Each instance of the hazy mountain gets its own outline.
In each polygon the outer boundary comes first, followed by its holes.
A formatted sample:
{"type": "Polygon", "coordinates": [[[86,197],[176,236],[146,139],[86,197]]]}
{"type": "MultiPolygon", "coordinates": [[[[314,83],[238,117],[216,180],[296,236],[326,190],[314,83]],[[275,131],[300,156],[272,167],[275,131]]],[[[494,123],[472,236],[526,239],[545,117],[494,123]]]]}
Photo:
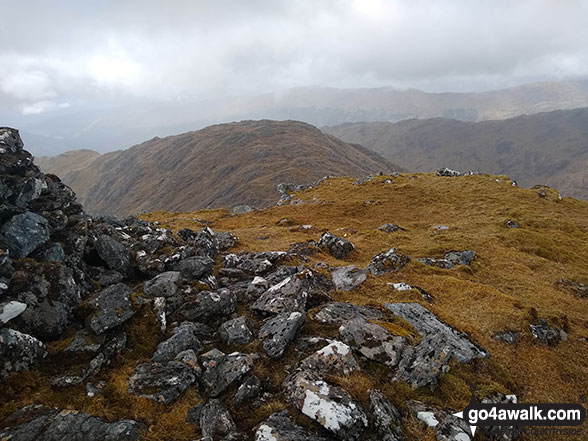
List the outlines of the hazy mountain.
{"type": "Polygon", "coordinates": [[[347,142],[360,143],[405,168],[416,171],[431,171],[443,166],[465,169],[471,169],[494,174],[507,174],[523,185],[546,184],[555,187],[565,195],[588,199],[588,108],[548,112],[530,116],[522,116],[502,121],[466,122],[444,119],[410,120],[393,123],[382,122],[346,124],[323,129],[347,142]]]}
{"type": "Polygon", "coordinates": [[[378,155],[362,147],[345,143],[306,123],[291,121],[278,122],[265,120],[216,125],[202,130],[164,138],[156,138],[125,150],[97,156],[95,152],[85,150],[67,153],[50,159],[42,158],[37,161],[45,172],[61,174],[65,183],[72,187],[89,212],[108,212],[122,215],[148,210],[184,211],[207,207],[230,207],[241,204],[264,206],[276,203],[280,196],[275,187],[280,183],[310,184],[326,175],[344,175],[361,176],[380,171],[389,171],[397,168],[378,155]]]}
{"type": "Polygon", "coordinates": [[[76,104],[53,115],[30,116],[17,121],[5,121],[10,125],[21,127],[21,135],[33,153],[39,155],[52,155],[73,149],[87,148],[103,152],[124,148],[155,136],[163,136],[181,133],[217,123],[247,119],[299,120],[318,126],[360,121],[399,121],[404,119],[441,117],[467,121],[478,121],[510,118],[523,114],[531,114],[559,109],[569,109],[588,106],[588,81],[564,81],[535,83],[507,89],[478,93],[429,93],[414,89],[398,90],[392,88],[346,89],[311,87],[291,89],[281,93],[192,101],[157,103],[136,103],[122,107],[104,106],[94,109],[84,109],[76,104]]]}

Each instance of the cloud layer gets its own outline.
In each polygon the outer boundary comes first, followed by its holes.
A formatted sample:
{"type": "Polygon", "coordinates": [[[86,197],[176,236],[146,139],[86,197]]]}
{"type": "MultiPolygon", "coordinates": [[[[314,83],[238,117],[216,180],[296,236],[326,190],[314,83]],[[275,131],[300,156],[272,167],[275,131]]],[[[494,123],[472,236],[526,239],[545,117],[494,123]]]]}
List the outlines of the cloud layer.
{"type": "Polygon", "coordinates": [[[16,111],[30,115],[106,101],[145,100],[188,100],[223,95],[277,91],[296,86],[371,87],[381,86],[416,87],[431,91],[500,88],[530,80],[566,78],[588,74],[588,2],[581,0],[386,0],[208,1],[107,1],[99,2],[24,0],[2,0],[3,24],[0,30],[0,95],[4,114],[16,111]]]}

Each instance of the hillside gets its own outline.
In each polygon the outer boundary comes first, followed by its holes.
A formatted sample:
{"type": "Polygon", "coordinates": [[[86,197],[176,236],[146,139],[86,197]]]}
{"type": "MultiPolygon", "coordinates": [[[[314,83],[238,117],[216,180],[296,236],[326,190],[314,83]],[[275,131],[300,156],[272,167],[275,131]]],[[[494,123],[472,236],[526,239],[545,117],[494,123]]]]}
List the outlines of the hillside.
{"type": "Polygon", "coordinates": [[[34,161],[39,167],[47,172],[60,176],[60,178],[66,181],[73,179],[73,175],[87,167],[92,162],[101,156],[100,153],[86,149],[80,150],[72,150],[56,156],[47,156],[35,157],[34,161]]]}
{"type": "MultiPolygon", "coordinates": [[[[70,190],[55,177],[39,172],[14,129],[0,128],[0,180],[16,192],[1,192],[0,258],[0,440],[179,441],[198,439],[352,441],[398,440],[413,441],[470,441],[474,439],[465,421],[452,416],[470,401],[470,384],[476,385],[476,398],[494,402],[577,403],[588,387],[588,202],[560,197],[554,190],[517,188],[507,176],[475,175],[448,178],[425,173],[375,176],[359,184],[349,177],[331,178],[314,187],[295,193],[291,203],[235,216],[223,209],[177,213],[155,212],[125,219],[88,217],[70,190]]],[[[496,428],[477,427],[476,441],[497,439],[496,428]]],[[[498,439],[530,441],[538,436],[506,434],[498,439]]]]}
{"type": "Polygon", "coordinates": [[[64,182],[72,187],[88,211],[112,213],[123,215],[145,211],[160,210],[179,211],[210,207],[231,207],[244,204],[259,207],[275,204],[280,197],[276,189],[278,183],[310,184],[327,175],[343,175],[360,176],[381,171],[390,171],[397,168],[372,152],[359,146],[347,144],[305,123],[290,121],[249,121],[211,126],[202,130],[164,138],[156,138],[125,150],[103,155],[79,168],[78,155],[61,155],[49,161],[45,159],[39,163],[46,173],[62,172],[64,182]],[[70,159],[72,170],[63,174],[70,159]]]}
{"type": "Polygon", "coordinates": [[[58,116],[23,119],[22,137],[35,155],[53,155],[82,146],[102,152],[124,148],[154,137],[181,133],[221,122],[256,119],[299,120],[319,127],[359,121],[397,121],[414,118],[420,119],[441,117],[467,121],[498,120],[560,109],[588,107],[588,80],[531,83],[510,88],[482,92],[434,93],[416,89],[374,88],[342,89],[323,87],[299,87],[276,93],[209,99],[203,102],[173,102],[133,105],[99,111],[65,110],[58,116]]]}
{"type": "Polygon", "coordinates": [[[502,121],[489,121],[474,123],[444,119],[410,120],[393,123],[378,122],[368,123],[352,123],[322,129],[327,132],[347,142],[359,143],[409,170],[422,171],[432,171],[442,166],[453,167],[464,170],[473,170],[495,174],[507,174],[524,186],[543,184],[553,186],[565,195],[588,199],[588,108],[548,112],[530,116],[522,116],[502,121]]]}

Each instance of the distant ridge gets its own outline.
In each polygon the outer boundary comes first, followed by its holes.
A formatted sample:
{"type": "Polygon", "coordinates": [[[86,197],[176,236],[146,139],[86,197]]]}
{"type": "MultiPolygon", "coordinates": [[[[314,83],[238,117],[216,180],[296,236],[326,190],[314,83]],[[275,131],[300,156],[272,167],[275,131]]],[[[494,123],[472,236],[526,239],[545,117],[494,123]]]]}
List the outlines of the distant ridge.
{"type": "Polygon", "coordinates": [[[393,123],[384,122],[352,123],[322,129],[347,142],[360,143],[386,158],[391,159],[403,167],[412,171],[432,171],[441,166],[447,166],[465,170],[470,169],[493,174],[506,174],[525,186],[545,184],[555,187],[564,195],[588,199],[588,107],[571,110],[562,110],[518,117],[502,121],[466,122],[447,119],[409,120],[393,123]]]}
{"type": "Polygon", "coordinates": [[[347,144],[306,123],[294,121],[275,121],[263,120],[214,125],[201,130],[163,138],[155,138],[125,150],[97,156],[95,152],[85,151],[72,152],[52,158],[41,158],[38,162],[45,172],[61,174],[65,183],[72,187],[89,212],[101,212],[122,215],[154,210],[185,211],[209,207],[230,207],[243,204],[261,207],[276,203],[280,196],[275,187],[280,183],[310,184],[326,175],[339,175],[362,176],[381,171],[388,172],[399,168],[362,146],[347,144]]]}

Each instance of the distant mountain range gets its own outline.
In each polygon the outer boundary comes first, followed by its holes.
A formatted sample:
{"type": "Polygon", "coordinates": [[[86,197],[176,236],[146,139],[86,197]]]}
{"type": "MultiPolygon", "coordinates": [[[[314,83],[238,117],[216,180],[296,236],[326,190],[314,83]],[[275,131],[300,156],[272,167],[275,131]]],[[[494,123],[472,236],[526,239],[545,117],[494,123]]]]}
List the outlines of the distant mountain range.
{"type": "Polygon", "coordinates": [[[506,174],[523,185],[546,184],[556,188],[565,195],[588,199],[588,108],[571,110],[562,110],[518,117],[502,121],[466,122],[440,118],[421,120],[408,120],[395,123],[381,122],[351,123],[322,129],[346,142],[358,143],[411,171],[432,171],[442,166],[460,169],[470,169],[493,174],[506,174]]]}
{"type": "Polygon", "coordinates": [[[407,119],[441,117],[465,121],[480,121],[505,119],[524,114],[534,114],[547,111],[588,107],[588,80],[536,83],[505,89],[479,93],[429,93],[414,89],[400,90],[389,88],[357,89],[341,89],[314,87],[290,89],[282,93],[191,101],[159,103],[142,103],[120,107],[105,106],[99,109],[83,109],[75,105],[52,114],[25,117],[17,121],[4,121],[20,128],[22,136],[28,147],[36,155],[54,155],[68,150],[86,148],[104,152],[120,149],[156,136],[165,136],[202,128],[211,124],[248,119],[300,120],[318,126],[360,121],[382,121],[395,122],[407,119]]]}
{"type": "Polygon", "coordinates": [[[363,176],[380,171],[389,172],[398,168],[380,156],[360,146],[345,143],[306,123],[291,121],[278,122],[265,120],[215,125],[201,130],[163,138],[155,138],[125,150],[102,154],[87,150],[69,152],[52,158],[36,158],[35,162],[47,173],[57,174],[74,189],[87,210],[92,213],[110,213],[124,215],[145,211],[189,211],[200,208],[232,207],[243,203],[259,207],[275,204],[280,197],[276,188],[279,183],[310,184],[327,175],[363,176]]]}

